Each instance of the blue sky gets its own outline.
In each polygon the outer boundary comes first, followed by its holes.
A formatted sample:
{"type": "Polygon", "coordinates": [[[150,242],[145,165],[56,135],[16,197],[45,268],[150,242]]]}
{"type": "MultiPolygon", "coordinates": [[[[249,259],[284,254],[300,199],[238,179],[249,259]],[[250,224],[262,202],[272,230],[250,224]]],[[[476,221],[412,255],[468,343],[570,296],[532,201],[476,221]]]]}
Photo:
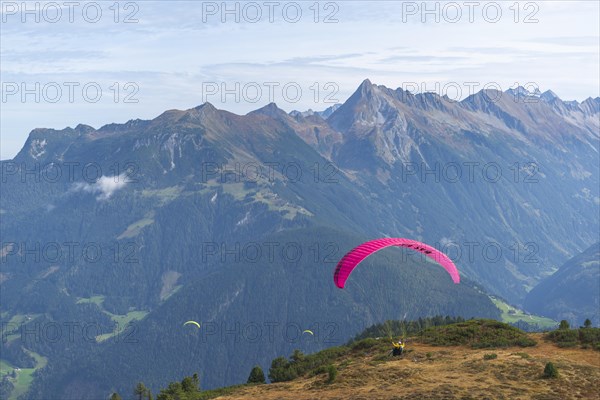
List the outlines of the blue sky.
{"type": "Polygon", "coordinates": [[[138,118],[151,119],[168,109],[188,109],[209,100],[215,107],[243,114],[273,101],[284,110],[324,109],[337,101],[343,102],[366,77],[374,83],[420,91],[436,91],[458,100],[487,86],[505,90],[518,84],[552,90],[564,100],[581,100],[599,95],[600,43],[599,3],[594,1],[523,1],[361,2],[357,1],[229,2],[225,14],[221,2],[168,1],[77,2],[71,7],[62,2],[1,2],[1,79],[2,83],[0,159],[12,158],[19,151],[32,128],[43,127],[60,129],[82,123],[98,128],[104,124],[138,118]]]}

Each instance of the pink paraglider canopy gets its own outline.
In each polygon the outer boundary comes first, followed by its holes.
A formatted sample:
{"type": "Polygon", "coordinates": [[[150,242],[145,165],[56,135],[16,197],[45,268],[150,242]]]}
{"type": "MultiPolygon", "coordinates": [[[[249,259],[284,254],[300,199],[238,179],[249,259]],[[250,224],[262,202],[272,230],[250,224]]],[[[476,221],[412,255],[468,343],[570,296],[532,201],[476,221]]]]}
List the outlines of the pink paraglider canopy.
{"type": "Polygon", "coordinates": [[[356,247],[346,254],[338,263],[335,269],[334,276],[334,282],[338,288],[344,288],[345,283],[351,273],[357,265],[370,255],[380,250],[391,246],[404,247],[409,248],[422,253],[439,263],[450,275],[454,283],[457,284],[461,281],[459,275],[457,268],[448,256],[434,248],[421,242],[402,238],[382,238],[366,242],[356,247]]]}

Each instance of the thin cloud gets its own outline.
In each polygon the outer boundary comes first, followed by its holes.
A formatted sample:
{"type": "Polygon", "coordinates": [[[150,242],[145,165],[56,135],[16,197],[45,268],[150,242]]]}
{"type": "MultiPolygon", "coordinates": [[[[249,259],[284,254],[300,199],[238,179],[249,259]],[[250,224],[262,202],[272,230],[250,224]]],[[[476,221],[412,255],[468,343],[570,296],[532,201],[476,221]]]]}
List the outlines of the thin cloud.
{"type": "Polygon", "coordinates": [[[83,192],[87,193],[98,194],[96,198],[99,201],[103,201],[107,200],[117,191],[125,187],[130,181],[125,174],[121,174],[121,175],[109,177],[105,176],[100,177],[97,181],[93,183],[77,182],[73,184],[72,191],[75,192],[83,192]]]}

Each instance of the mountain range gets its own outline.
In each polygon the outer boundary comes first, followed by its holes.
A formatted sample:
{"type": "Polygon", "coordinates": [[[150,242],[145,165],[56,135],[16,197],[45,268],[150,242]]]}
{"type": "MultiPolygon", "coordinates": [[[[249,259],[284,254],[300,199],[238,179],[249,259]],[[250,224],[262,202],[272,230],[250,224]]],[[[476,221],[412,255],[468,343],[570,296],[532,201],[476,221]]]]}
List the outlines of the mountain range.
{"type": "Polygon", "coordinates": [[[598,241],[600,97],[581,102],[563,101],[550,91],[531,94],[521,88],[504,92],[485,89],[459,102],[433,93],[416,94],[373,84],[366,79],[348,100],[323,112],[284,112],[273,103],[242,116],[205,104],[188,110],[168,110],[152,120],[136,120],[94,128],[83,124],[62,130],[34,129],[15,159],[2,161],[0,315],[3,326],[2,360],[12,365],[38,370],[25,398],[96,399],[117,390],[121,393],[141,378],[153,388],[199,370],[203,388],[217,387],[244,381],[250,368],[301,346],[306,353],[344,342],[367,326],[386,320],[438,315],[498,318],[500,313],[486,294],[494,294],[515,305],[523,305],[528,292],[571,257],[598,241]],[[333,287],[332,269],[345,252],[367,239],[388,236],[413,238],[433,245],[451,256],[461,273],[461,285],[453,285],[441,269],[407,251],[391,250],[375,255],[354,272],[344,291],[333,287]],[[313,341],[300,334],[304,328],[319,332],[313,341]],[[189,319],[201,322],[201,330],[182,324],[189,319]]]}
{"type": "Polygon", "coordinates": [[[568,260],[553,274],[543,280],[527,294],[524,303],[526,308],[533,312],[551,317],[556,320],[567,320],[575,326],[584,324],[585,319],[589,319],[596,327],[600,322],[600,241],[591,246],[583,252],[568,260]]]}

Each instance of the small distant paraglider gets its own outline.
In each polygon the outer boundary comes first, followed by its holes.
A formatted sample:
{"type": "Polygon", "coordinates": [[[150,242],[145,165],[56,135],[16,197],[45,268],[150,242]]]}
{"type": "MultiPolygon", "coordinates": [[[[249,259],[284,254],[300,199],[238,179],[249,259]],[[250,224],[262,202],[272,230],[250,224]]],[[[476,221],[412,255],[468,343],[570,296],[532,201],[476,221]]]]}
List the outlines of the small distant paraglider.
{"type": "Polygon", "coordinates": [[[313,331],[307,329],[302,332],[303,334],[306,333],[310,334],[310,335],[314,336],[314,335],[313,331]]]}
{"type": "Polygon", "coordinates": [[[185,326],[189,324],[195,325],[199,330],[201,327],[200,323],[199,323],[195,321],[191,320],[186,322],[182,325],[185,326]]]}
{"type": "Polygon", "coordinates": [[[336,266],[334,273],[334,283],[339,288],[344,288],[346,281],[351,273],[365,258],[378,251],[391,246],[410,248],[423,254],[439,263],[450,275],[454,283],[458,284],[460,281],[458,270],[452,261],[448,256],[436,249],[426,244],[413,240],[401,238],[382,238],[366,242],[356,247],[342,257],[336,266]]]}

